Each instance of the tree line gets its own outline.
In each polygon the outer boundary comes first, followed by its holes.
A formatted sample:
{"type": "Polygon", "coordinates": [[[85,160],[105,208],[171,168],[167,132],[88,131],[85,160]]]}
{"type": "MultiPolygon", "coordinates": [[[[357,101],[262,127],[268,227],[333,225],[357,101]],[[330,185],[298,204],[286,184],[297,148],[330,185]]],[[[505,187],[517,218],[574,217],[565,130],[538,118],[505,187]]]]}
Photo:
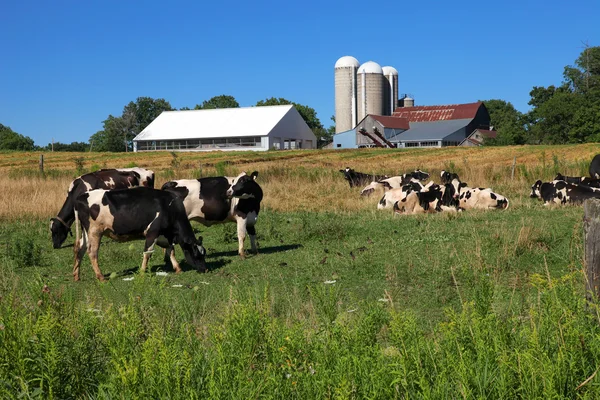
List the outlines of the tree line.
{"type": "Polygon", "coordinates": [[[496,145],[543,144],[585,143],[600,141],[600,47],[586,47],[572,65],[564,68],[563,81],[559,86],[535,87],[529,92],[531,111],[522,114],[508,101],[495,99],[483,101],[490,114],[492,124],[497,132],[497,139],[486,140],[486,144],[496,145]]]}
{"type": "MultiPolygon", "coordinates": [[[[482,100],[490,113],[491,124],[497,132],[497,138],[486,140],[485,145],[555,144],[596,142],[600,141],[600,47],[586,47],[572,65],[564,67],[563,81],[559,86],[535,87],[529,92],[531,110],[525,113],[518,111],[510,102],[499,99],[482,100]]],[[[35,145],[32,139],[14,132],[11,128],[0,124],[0,150],[43,150],[66,151],[108,151],[112,152],[131,151],[133,138],[149,125],[161,112],[175,110],[167,100],[148,97],[138,97],[135,102],[131,101],[124,107],[121,116],[110,115],[103,122],[103,129],[90,136],[89,142],[56,143],[41,147],[35,145]]],[[[257,102],[254,106],[261,106],[293,104],[315,135],[324,143],[331,139],[335,131],[335,124],[325,128],[319,119],[315,110],[308,106],[292,102],[284,98],[271,97],[257,102]]],[[[240,106],[236,99],[229,95],[219,95],[195,105],[193,109],[236,108],[240,106]]],[[[188,106],[179,110],[192,110],[188,106]]],[[[334,124],[336,119],[330,117],[334,124]]]]}

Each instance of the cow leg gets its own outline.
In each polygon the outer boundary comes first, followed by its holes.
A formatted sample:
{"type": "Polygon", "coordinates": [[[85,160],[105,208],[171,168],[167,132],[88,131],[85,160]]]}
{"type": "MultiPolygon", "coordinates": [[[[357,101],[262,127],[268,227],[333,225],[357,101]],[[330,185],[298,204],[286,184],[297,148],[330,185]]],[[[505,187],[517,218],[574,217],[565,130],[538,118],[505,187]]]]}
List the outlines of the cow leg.
{"type": "Polygon", "coordinates": [[[173,245],[172,244],[168,250],[167,250],[169,253],[170,260],[174,270],[178,274],[182,272],[181,268],[175,256],[175,249],[173,245]]]}
{"type": "Polygon", "coordinates": [[[81,238],[77,238],[74,245],[74,260],[73,273],[74,281],[80,281],[79,271],[80,273],[80,266],[82,259],[85,254],[87,250],[87,233],[83,230],[81,238]]]}
{"type": "Polygon", "coordinates": [[[88,245],[88,254],[97,279],[103,282],[105,279],[99,267],[98,260],[98,252],[101,240],[102,234],[98,232],[90,232],[88,239],[89,240],[88,245]]]}
{"type": "Polygon", "coordinates": [[[258,254],[258,251],[256,243],[256,230],[254,225],[247,225],[246,230],[250,237],[251,245],[252,250],[254,254],[258,254]]]}
{"type": "Polygon", "coordinates": [[[155,246],[157,240],[155,235],[148,233],[146,236],[146,240],[144,248],[142,265],[141,266],[140,270],[145,273],[148,263],[148,262],[151,256],[154,251],[154,244],[155,246]]]}
{"type": "Polygon", "coordinates": [[[244,243],[246,232],[246,226],[247,222],[245,218],[239,216],[235,219],[237,219],[237,224],[238,246],[238,252],[241,258],[245,259],[244,247],[244,243]]]}

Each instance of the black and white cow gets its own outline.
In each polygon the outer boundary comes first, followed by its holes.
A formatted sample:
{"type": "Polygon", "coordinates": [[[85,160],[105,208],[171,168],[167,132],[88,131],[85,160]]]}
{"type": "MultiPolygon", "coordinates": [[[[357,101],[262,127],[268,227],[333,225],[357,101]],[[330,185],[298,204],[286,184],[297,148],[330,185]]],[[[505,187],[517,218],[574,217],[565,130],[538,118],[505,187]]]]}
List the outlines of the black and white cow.
{"type": "MultiPolygon", "coordinates": [[[[361,190],[361,196],[368,196],[372,194],[380,185],[386,190],[401,188],[414,182],[417,183],[420,181],[427,179],[430,175],[427,173],[420,170],[415,170],[415,171],[400,175],[399,176],[387,177],[378,181],[372,181],[371,183],[361,190]]],[[[421,183],[421,189],[423,186],[421,183]]]]}
{"type": "Polygon", "coordinates": [[[465,210],[472,209],[483,209],[487,210],[494,209],[505,209],[509,207],[509,202],[507,198],[494,192],[489,188],[472,188],[468,187],[466,182],[461,182],[457,179],[453,179],[451,184],[455,189],[454,197],[458,199],[458,207],[465,210]]]}
{"type": "Polygon", "coordinates": [[[79,177],[72,181],[69,187],[65,201],[57,216],[51,219],[50,228],[52,236],[53,247],[57,249],[61,247],[70,232],[71,226],[74,221],[75,217],[74,211],[75,199],[81,194],[94,189],[121,189],[142,186],[154,188],[154,171],[136,167],[134,168],[112,169],[103,169],[86,174],[79,177]]]}
{"type": "Polygon", "coordinates": [[[393,208],[395,213],[406,214],[430,213],[443,212],[458,212],[457,202],[452,194],[454,188],[449,184],[440,186],[431,182],[420,191],[411,191],[403,198],[394,203],[393,208]]]}
{"type": "Polygon", "coordinates": [[[582,185],[578,185],[566,182],[562,180],[555,180],[551,182],[543,182],[539,180],[532,185],[530,197],[543,199],[544,205],[553,204],[551,203],[563,205],[568,203],[573,204],[580,204],[585,200],[591,198],[600,198],[600,189],[582,185]]]}
{"type": "Polygon", "coordinates": [[[455,173],[447,172],[449,171],[442,170],[440,174],[441,176],[441,182],[443,185],[448,184],[450,184],[454,179],[458,179],[459,181],[459,176],[455,173]]]}
{"type": "Polygon", "coordinates": [[[385,209],[392,208],[394,203],[403,199],[411,192],[419,192],[428,190],[435,185],[433,181],[430,181],[427,185],[423,185],[419,182],[411,181],[408,184],[404,185],[400,188],[394,188],[389,190],[385,192],[383,196],[378,203],[377,208],[380,209],[385,209]]]}
{"type": "Polygon", "coordinates": [[[589,171],[590,177],[594,179],[600,179],[600,154],[596,154],[593,158],[590,164],[589,171]]]}
{"type": "Polygon", "coordinates": [[[374,175],[358,172],[348,167],[343,170],[338,171],[344,174],[344,178],[348,181],[351,188],[355,186],[360,186],[368,184],[369,182],[376,181],[387,178],[387,175],[374,175]]]}
{"type": "Polygon", "coordinates": [[[179,180],[167,182],[162,186],[163,190],[175,193],[182,198],[188,218],[201,223],[206,226],[228,222],[237,222],[238,254],[244,259],[244,240],[247,232],[250,237],[252,252],[257,253],[255,224],[257,220],[263,195],[262,190],[256,181],[259,172],[254,171],[250,176],[244,172],[236,177],[209,177],[192,180],[179,180]]]}
{"type": "Polygon", "coordinates": [[[563,176],[562,174],[558,173],[554,180],[561,180],[569,183],[587,186],[591,187],[600,188],[600,179],[594,179],[587,177],[581,177],[563,176]]]}
{"type": "MultiPolygon", "coordinates": [[[[76,198],[75,205],[77,235],[74,251],[75,257],[73,271],[74,280],[78,282],[81,260],[87,251],[97,279],[105,280],[98,264],[98,252],[102,236],[106,236],[121,242],[141,239],[145,239],[144,252],[141,268],[144,272],[155,245],[159,239],[166,241],[163,245],[171,248],[176,244],[180,245],[185,255],[186,261],[200,272],[205,272],[205,250],[202,246],[202,238],[195,238],[182,201],[175,193],[144,187],[137,187],[132,189],[112,190],[98,189],[83,193],[76,198]],[[81,226],[81,239],[78,233],[81,226]]],[[[180,266],[171,252],[171,261],[177,273],[181,272],[180,266]]]]}

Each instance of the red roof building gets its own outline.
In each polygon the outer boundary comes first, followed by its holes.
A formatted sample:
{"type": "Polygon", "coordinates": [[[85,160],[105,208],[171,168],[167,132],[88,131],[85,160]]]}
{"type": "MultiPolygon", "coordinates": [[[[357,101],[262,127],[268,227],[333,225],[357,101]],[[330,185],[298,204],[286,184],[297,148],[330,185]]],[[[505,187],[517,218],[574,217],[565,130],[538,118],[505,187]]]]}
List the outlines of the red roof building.
{"type": "Polygon", "coordinates": [[[457,104],[448,105],[426,106],[402,107],[397,107],[393,114],[393,117],[405,118],[410,122],[428,122],[461,119],[474,119],[482,106],[484,107],[482,102],[475,102],[477,103],[457,104]]]}

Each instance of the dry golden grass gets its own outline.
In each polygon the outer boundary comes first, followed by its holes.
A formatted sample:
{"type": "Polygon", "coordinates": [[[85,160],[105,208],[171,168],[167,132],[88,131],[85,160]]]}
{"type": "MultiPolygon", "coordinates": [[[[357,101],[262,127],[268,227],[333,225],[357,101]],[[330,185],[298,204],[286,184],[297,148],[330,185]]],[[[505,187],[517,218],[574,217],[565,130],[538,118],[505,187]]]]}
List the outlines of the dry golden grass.
{"type": "Polygon", "coordinates": [[[362,172],[395,175],[419,168],[431,173],[432,180],[439,181],[439,170],[449,169],[459,173],[462,179],[474,187],[490,187],[509,198],[511,207],[531,207],[532,202],[528,199],[529,188],[535,179],[551,179],[556,170],[568,175],[584,174],[592,157],[600,151],[600,146],[596,144],[582,145],[423,149],[406,150],[372,149],[350,150],[302,150],[259,153],[239,152],[178,153],[179,167],[173,170],[173,156],[167,152],[139,153],[44,153],[46,178],[35,177],[40,153],[0,153],[0,186],[5,189],[0,192],[0,218],[17,219],[25,217],[50,217],[56,215],[64,200],[69,183],[76,175],[74,158],[83,157],[85,167],[115,168],[136,165],[154,170],[157,174],[156,186],[160,187],[166,180],[216,175],[220,172],[233,175],[243,171],[259,171],[259,181],[265,193],[264,207],[272,210],[283,211],[303,210],[310,211],[353,212],[361,210],[375,210],[380,193],[362,199],[358,194],[361,188],[350,189],[339,170],[348,166],[362,172]],[[514,156],[517,161],[516,178],[511,179],[510,172],[514,156]]]}

